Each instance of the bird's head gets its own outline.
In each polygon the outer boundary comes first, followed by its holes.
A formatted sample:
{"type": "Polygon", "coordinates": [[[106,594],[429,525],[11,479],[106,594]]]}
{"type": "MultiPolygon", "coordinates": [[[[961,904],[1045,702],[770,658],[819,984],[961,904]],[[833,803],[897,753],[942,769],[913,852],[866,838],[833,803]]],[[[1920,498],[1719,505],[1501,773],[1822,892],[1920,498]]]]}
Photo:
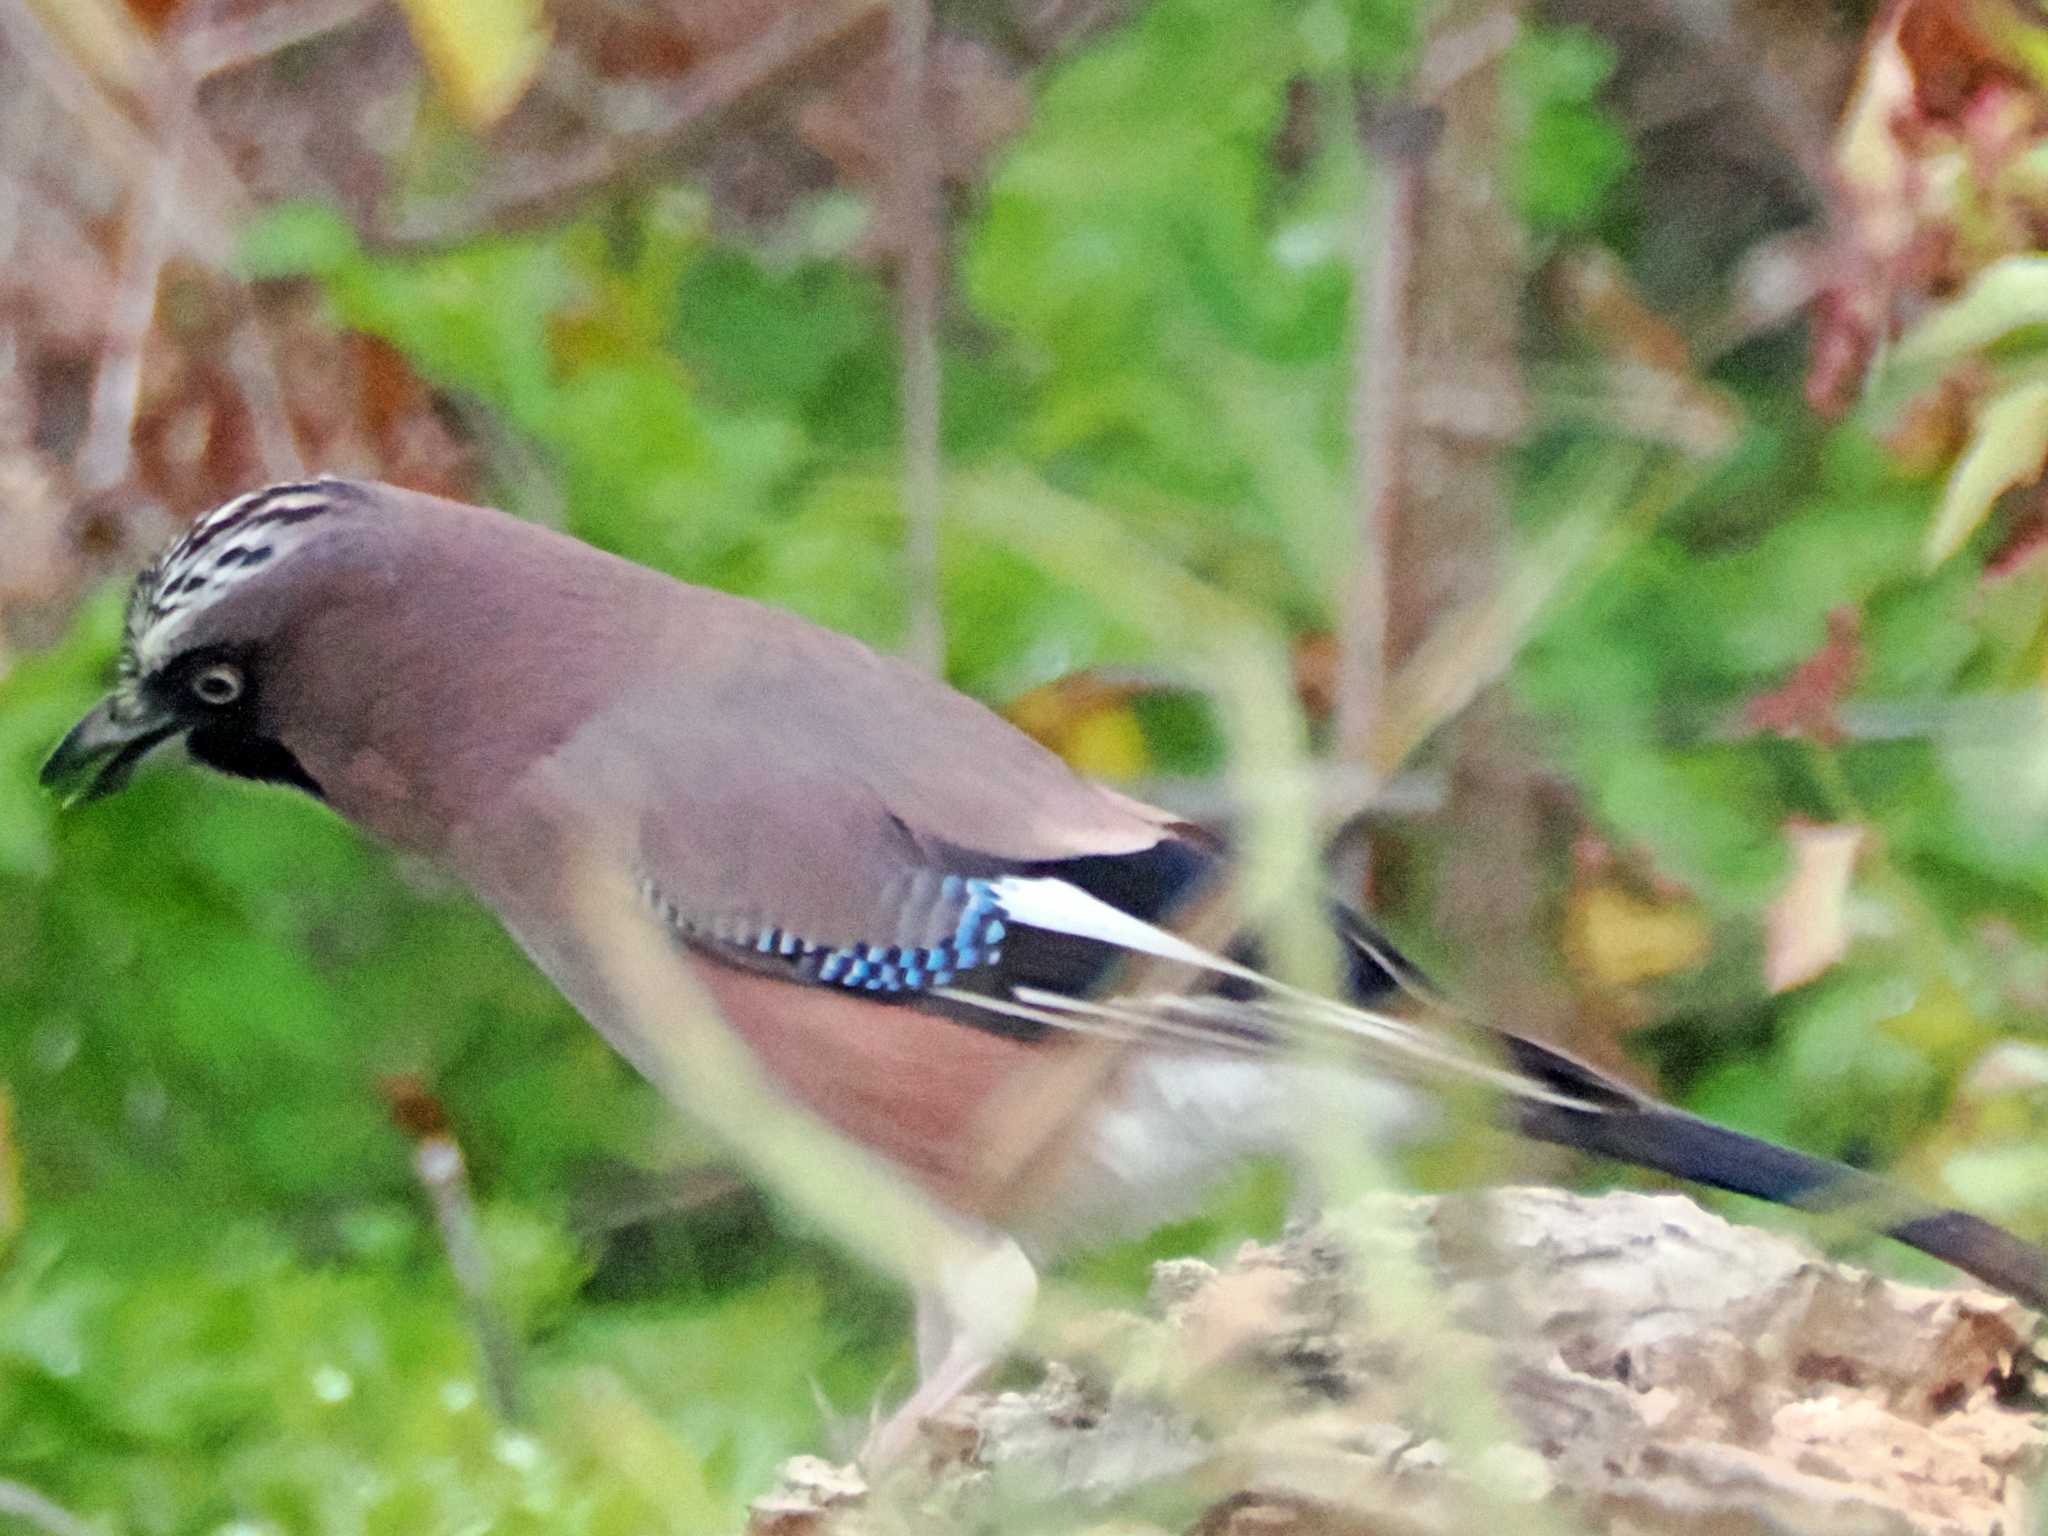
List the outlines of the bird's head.
{"type": "Polygon", "coordinates": [[[303,601],[299,576],[308,551],[349,520],[359,489],[347,480],[325,479],[275,486],[238,498],[205,515],[138,576],[129,598],[116,686],[63,739],[42,768],[42,782],[77,803],[122,789],[141,760],[160,745],[182,737],[193,758],[230,774],[322,791],[282,739],[290,685],[281,676],[281,650],[303,601]]]}

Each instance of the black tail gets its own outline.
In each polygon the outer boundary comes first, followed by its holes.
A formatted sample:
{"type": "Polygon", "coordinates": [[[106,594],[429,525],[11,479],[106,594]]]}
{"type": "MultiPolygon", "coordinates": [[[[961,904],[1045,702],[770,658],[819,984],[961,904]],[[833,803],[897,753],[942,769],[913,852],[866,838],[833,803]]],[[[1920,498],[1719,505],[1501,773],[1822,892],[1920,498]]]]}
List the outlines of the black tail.
{"type": "Polygon", "coordinates": [[[1805,1210],[1863,1215],[1863,1224],[1950,1265],[2037,1310],[2048,1314],[2048,1252],[1975,1215],[1927,1204],[1871,1174],[1708,1122],[1637,1096],[1569,1058],[1517,1037],[1503,1037],[1514,1065],[1544,1083],[1599,1102],[1581,1109],[1546,1101],[1525,1101],[1514,1108],[1514,1128],[1534,1139],[1578,1149],[1701,1184],[1805,1210]]]}
{"type": "MultiPolygon", "coordinates": [[[[1489,1067],[1496,1052],[1528,1086],[1525,1098],[1508,1089],[1509,1123],[1522,1134],[1713,1187],[1815,1212],[1835,1212],[1936,1258],[2048,1314],[2048,1253],[1975,1216],[1926,1203],[1869,1174],[1709,1123],[1658,1102],[1542,1044],[1475,1024],[1433,988],[1427,977],[1359,912],[1337,901],[1327,909],[1349,961],[1348,989],[1355,1002],[1373,1009],[1402,994],[1423,1003],[1451,1035],[1463,1034],[1474,1067],[1489,1067]]],[[[1161,921],[1218,867],[1213,849],[1177,838],[1137,854],[1076,858],[1027,867],[1028,874],[1058,879],[1144,922],[1161,921]]],[[[1002,982],[1060,996],[1087,997],[1124,952],[1120,942],[1089,936],[1084,929],[1043,928],[1014,924],[1002,982]]],[[[1230,1043],[1284,1040],[1288,1031],[1251,1006],[1230,1043]]],[[[1258,977],[1237,974],[1214,980],[1217,995],[1253,1003],[1265,994],[1258,977]]],[[[1060,1026],[1056,1005],[1022,1012],[1026,1032],[1060,1026]]],[[[951,994],[968,1021],[987,1029],[989,1011],[964,994],[951,994]]],[[[1255,971],[1261,968],[1256,944],[1246,940],[1232,947],[1231,958],[1255,971]]],[[[1431,1051],[1422,1075],[1445,1068],[1444,1058],[1431,1051]]],[[[1198,1027],[1223,1030],[1214,1015],[1204,1015],[1198,1027]]]]}
{"type": "MultiPolygon", "coordinates": [[[[1860,1218],[1860,1224],[1934,1257],[2035,1309],[2048,1314],[2048,1252],[1982,1218],[1928,1203],[1869,1173],[1713,1124],[1648,1098],[1554,1049],[1504,1031],[1490,1031],[1514,1069],[1575,1103],[1533,1098],[1510,1106],[1512,1127],[1526,1136],[1719,1189],[1818,1213],[1834,1211],[1860,1218]]],[[[1442,1004],[1422,973],[1361,915],[1338,905],[1332,915],[1352,954],[1351,988],[1362,1001],[1377,1002],[1396,991],[1442,1004]]]]}

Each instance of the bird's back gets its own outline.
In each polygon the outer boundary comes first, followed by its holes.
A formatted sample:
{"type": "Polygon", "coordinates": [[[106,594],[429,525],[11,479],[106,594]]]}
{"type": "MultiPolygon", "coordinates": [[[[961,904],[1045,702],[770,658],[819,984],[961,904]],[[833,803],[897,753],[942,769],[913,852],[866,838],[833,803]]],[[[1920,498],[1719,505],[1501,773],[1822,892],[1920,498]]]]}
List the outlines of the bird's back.
{"type": "Polygon", "coordinates": [[[438,837],[462,819],[507,808],[506,788],[542,760],[579,754],[600,738],[665,812],[702,834],[786,827],[821,859],[833,857],[825,829],[851,834],[893,816],[917,835],[1015,861],[1142,848],[1156,842],[1170,819],[1076,775],[1061,760],[982,705],[901,662],[777,608],[674,580],[550,530],[493,511],[412,493],[387,493],[326,555],[340,599],[322,606],[300,633],[292,662],[297,688],[321,707],[305,712],[315,770],[345,813],[402,844],[438,837]],[[446,802],[421,819],[419,806],[392,806],[387,791],[398,780],[433,785],[446,802]]]}

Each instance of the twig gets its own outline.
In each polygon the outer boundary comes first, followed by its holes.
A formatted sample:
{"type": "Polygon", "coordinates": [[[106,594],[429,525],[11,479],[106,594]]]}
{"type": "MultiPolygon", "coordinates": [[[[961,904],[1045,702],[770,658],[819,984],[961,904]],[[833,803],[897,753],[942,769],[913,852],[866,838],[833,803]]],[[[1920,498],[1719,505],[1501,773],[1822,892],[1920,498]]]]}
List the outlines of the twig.
{"type": "Polygon", "coordinates": [[[843,69],[866,29],[882,21],[886,0],[816,0],[811,4],[791,7],[757,36],[696,68],[674,89],[660,93],[646,110],[649,126],[611,132],[553,157],[506,157],[494,163],[490,182],[476,195],[422,201],[364,232],[368,243],[386,247],[440,246],[459,241],[483,229],[537,224],[601,188],[644,174],[650,162],[710,129],[767,89],[817,65],[843,69]]]}
{"type": "Polygon", "coordinates": [[[753,1187],[733,1168],[708,1164],[586,1196],[571,1211],[570,1226],[580,1236],[596,1238],[636,1224],[697,1211],[752,1192],[753,1187]]]}
{"type": "Polygon", "coordinates": [[[183,162],[182,134],[173,134],[149,178],[132,192],[118,273],[90,398],[87,428],[73,467],[78,484],[87,494],[120,485],[128,476],[132,462],[132,430],[137,411],[144,354],[154,316],[161,271],[171,245],[170,224],[183,162]]]}
{"type": "Polygon", "coordinates": [[[463,1298],[483,1363],[486,1388],[497,1416],[507,1422],[515,1422],[522,1416],[516,1351],[509,1328],[490,1298],[488,1261],[477,1225],[475,1208],[460,1147],[450,1135],[444,1134],[423,1139],[415,1149],[414,1169],[429,1197],[442,1241],[463,1298]]]}
{"type": "Polygon", "coordinates": [[[518,1354],[513,1334],[492,1296],[488,1256],[481,1239],[464,1157],[438,1100],[418,1081],[403,1076],[388,1079],[381,1085],[397,1127],[414,1141],[413,1170],[428,1198],[450,1267],[462,1296],[481,1359],[486,1393],[497,1416],[508,1424],[519,1420],[521,1401],[518,1354]]]}
{"type": "Polygon", "coordinates": [[[12,1516],[54,1536],[100,1536],[94,1527],[33,1488],[14,1480],[0,1480],[0,1516],[12,1516]]]}
{"type": "Polygon", "coordinates": [[[384,0],[303,0],[298,5],[276,6],[209,23],[189,31],[184,44],[187,61],[195,77],[201,79],[258,62],[287,49],[352,25],[377,10],[384,0]]]}
{"type": "MultiPolygon", "coordinates": [[[[303,474],[304,464],[290,420],[285,391],[264,321],[248,300],[247,290],[237,285],[246,315],[230,336],[226,353],[228,366],[238,385],[250,414],[258,463],[269,479],[280,480],[303,474]]],[[[206,71],[200,64],[207,39],[228,29],[211,18],[221,0],[206,0],[181,14],[178,32],[167,42],[162,63],[164,114],[168,132],[181,159],[192,145],[217,153],[215,144],[198,111],[197,91],[206,71]]],[[[301,13],[304,21],[323,19],[301,13]]]]}
{"type": "MultiPolygon", "coordinates": [[[[25,0],[0,0],[0,39],[129,184],[132,196],[155,178],[161,153],[158,147],[103,90],[88,70],[65,48],[52,39],[25,0]]],[[[248,207],[239,181],[211,139],[186,144],[186,162],[167,210],[179,242],[212,267],[225,267],[232,253],[232,232],[240,226],[248,207]]],[[[137,67],[147,70],[153,62],[138,50],[137,67]]]]}
{"type": "Polygon", "coordinates": [[[19,243],[23,212],[29,205],[29,184],[39,168],[45,135],[36,131],[40,115],[35,92],[14,77],[12,69],[0,90],[6,105],[0,109],[0,168],[0,266],[10,266],[19,243]]]}
{"type": "Polygon", "coordinates": [[[1353,252],[1354,301],[1352,418],[1353,480],[1358,532],[1348,590],[1339,621],[1338,685],[1335,703],[1337,750],[1350,761],[1367,761],[1383,713],[1388,662],[1389,552],[1402,489],[1401,452],[1406,400],[1410,283],[1424,162],[1435,133],[1436,115],[1418,107],[1370,110],[1361,132],[1366,152],[1379,165],[1367,167],[1374,195],[1361,215],[1353,252]]]}
{"type": "MultiPolygon", "coordinates": [[[[198,40],[217,30],[208,18],[215,5],[210,1],[189,10],[178,31],[149,63],[147,106],[162,147],[146,180],[134,189],[115,291],[90,403],[87,429],[74,469],[81,489],[89,492],[119,485],[132,467],[132,430],[137,410],[144,353],[154,315],[161,269],[170,252],[186,166],[194,146],[213,147],[196,107],[198,72],[192,64],[198,40]]],[[[229,360],[250,409],[260,463],[272,478],[285,478],[302,468],[279,380],[266,342],[252,319],[239,328],[230,343],[229,360]]]]}
{"type": "Polygon", "coordinates": [[[1503,9],[1489,12],[1470,24],[1445,30],[1427,40],[1416,62],[1409,89],[1418,102],[1433,103],[1471,75],[1494,64],[1516,41],[1521,31],[1520,17],[1511,9],[1503,9]]]}
{"type": "Polygon", "coordinates": [[[142,135],[118,108],[104,97],[89,74],[68,51],[52,40],[25,0],[0,0],[0,41],[43,91],[74,119],[88,138],[97,140],[103,153],[127,167],[152,158],[142,135]]]}
{"type": "MultiPolygon", "coordinates": [[[[198,115],[195,96],[199,74],[192,63],[216,29],[208,19],[211,3],[187,10],[177,34],[156,51],[136,48],[134,62],[151,127],[147,135],[110,99],[90,73],[50,37],[22,0],[0,0],[0,39],[100,146],[129,182],[129,215],[114,293],[75,472],[87,492],[118,485],[129,475],[144,353],[163,263],[176,244],[217,270],[227,265],[234,230],[248,204],[242,186],[198,115]]],[[[289,423],[281,380],[258,322],[251,318],[234,339],[229,358],[251,412],[261,465],[279,479],[298,471],[301,462],[289,423]]]]}
{"type": "Polygon", "coordinates": [[[306,469],[291,422],[282,380],[261,317],[251,308],[231,334],[226,349],[226,361],[249,411],[256,457],[267,479],[277,481],[300,478],[306,469]]]}
{"type": "Polygon", "coordinates": [[[941,441],[940,360],[937,336],[943,238],[938,195],[937,150],[929,117],[928,61],[931,17],[928,0],[894,0],[892,33],[899,145],[892,191],[901,245],[897,284],[901,407],[903,421],[902,498],[906,527],[905,560],[908,610],[907,655],[933,673],[944,671],[945,645],[940,591],[941,441]]]}

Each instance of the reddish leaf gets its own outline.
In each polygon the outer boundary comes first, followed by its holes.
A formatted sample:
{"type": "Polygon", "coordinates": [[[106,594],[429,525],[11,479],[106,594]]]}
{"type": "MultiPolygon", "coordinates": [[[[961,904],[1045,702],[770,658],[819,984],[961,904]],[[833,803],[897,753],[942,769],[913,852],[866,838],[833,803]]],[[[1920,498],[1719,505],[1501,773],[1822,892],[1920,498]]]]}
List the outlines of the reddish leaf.
{"type": "Polygon", "coordinates": [[[1933,118],[1957,118],[1964,114],[1981,91],[2001,83],[2026,84],[1980,23],[1980,8],[1966,0],[1897,0],[1886,19],[1878,23],[1880,35],[1888,25],[1911,72],[1914,104],[1920,113],[1933,118]]]}
{"type": "Polygon", "coordinates": [[[1828,744],[1839,742],[1842,732],[1834,710],[1853,684],[1861,663],[1860,614],[1856,608],[1844,605],[1829,613],[1827,639],[1780,687],[1752,698],[1743,713],[1744,724],[1753,731],[1808,738],[1828,744]]]}
{"type": "Polygon", "coordinates": [[[160,31],[171,21],[182,6],[183,0],[125,0],[127,10],[138,21],[155,31],[160,31]]]}
{"type": "Polygon", "coordinates": [[[1817,301],[1807,396],[1817,411],[1835,416],[1855,400],[1873,356],[1906,316],[1959,289],[1992,260],[2038,246],[2048,211],[2038,178],[2023,173],[2028,157],[2048,140],[2048,101],[2028,60],[2048,46],[2048,25],[2021,0],[1895,0],[1878,18],[1866,40],[1858,83],[1843,115],[1833,156],[1839,199],[1837,274],[1817,301]]]}
{"type": "Polygon", "coordinates": [[[2048,552],[2048,498],[2038,486],[2029,499],[2029,506],[2023,515],[2017,518],[2005,537],[1986,559],[1983,575],[1985,582],[2002,581],[2019,573],[2048,552]]]}

